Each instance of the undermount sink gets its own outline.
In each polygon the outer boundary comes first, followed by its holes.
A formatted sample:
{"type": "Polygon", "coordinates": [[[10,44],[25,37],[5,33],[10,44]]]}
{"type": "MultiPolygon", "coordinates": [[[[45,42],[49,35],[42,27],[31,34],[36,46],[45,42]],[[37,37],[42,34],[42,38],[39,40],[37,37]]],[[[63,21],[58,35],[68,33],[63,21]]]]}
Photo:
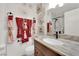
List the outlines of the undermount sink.
{"type": "Polygon", "coordinates": [[[45,38],[43,38],[43,41],[51,45],[62,45],[65,44],[61,41],[57,39],[45,38]]]}

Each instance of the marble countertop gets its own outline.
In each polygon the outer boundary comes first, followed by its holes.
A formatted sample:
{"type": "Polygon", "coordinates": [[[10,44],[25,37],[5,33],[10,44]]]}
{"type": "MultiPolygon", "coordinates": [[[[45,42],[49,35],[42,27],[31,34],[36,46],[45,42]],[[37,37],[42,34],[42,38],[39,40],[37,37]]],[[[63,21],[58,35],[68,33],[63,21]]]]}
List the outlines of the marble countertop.
{"type": "Polygon", "coordinates": [[[79,56],[79,42],[71,41],[72,40],[60,39],[60,38],[56,40],[59,40],[63,42],[65,44],[61,45],[52,45],[48,44],[41,39],[48,37],[53,39],[55,37],[47,36],[35,36],[35,38],[34,36],[35,40],[44,45],[52,50],[53,50],[58,53],[62,55],[69,56],[79,56]]]}

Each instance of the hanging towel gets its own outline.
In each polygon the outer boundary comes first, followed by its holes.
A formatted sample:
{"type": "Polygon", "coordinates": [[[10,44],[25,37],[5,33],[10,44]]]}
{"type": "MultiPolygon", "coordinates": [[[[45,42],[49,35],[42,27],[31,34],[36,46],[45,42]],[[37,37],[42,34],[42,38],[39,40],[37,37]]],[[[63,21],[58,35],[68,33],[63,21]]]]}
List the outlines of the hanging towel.
{"type": "Polygon", "coordinates": [[[24,43],[28,41],[29,39],[27,35],[28,31],[24,29],[22,31],[22,38],[21,42],[24,43]]]}
{"type": "Polygon", "coordinates": [[[29,37],[28,36],[29,30],[27,25],[26,18],[23,22],[22,34],[22,41],[21,39],[22,43],[23,43],[28,41],[29,37]]]}
{"type": "Polygon", "coordinates": [[[9,15],[8,18],[8,20],[13,20],[13,16],[11,15],[9,15]]]}
{"type": "Polygon", "coordinates": [[[29,30],[28,37],[31,37],[32,36],[31,33],[32,21],[33,20],[27,19],[27,23],[28,29],[29,30]]]}
{"type": "Polygon", "coordinates": [[[12,27],[13,25],[13,15],[8,15],[8,43],[13,43],[14,40],[13,39],[12,27]]]}
{"type": "Polygon", "coordinates": [[[23,18],[17,17],[16,18],[17,29],[17,38],[21,38],[22,36],[22,30],[23,18]]]}

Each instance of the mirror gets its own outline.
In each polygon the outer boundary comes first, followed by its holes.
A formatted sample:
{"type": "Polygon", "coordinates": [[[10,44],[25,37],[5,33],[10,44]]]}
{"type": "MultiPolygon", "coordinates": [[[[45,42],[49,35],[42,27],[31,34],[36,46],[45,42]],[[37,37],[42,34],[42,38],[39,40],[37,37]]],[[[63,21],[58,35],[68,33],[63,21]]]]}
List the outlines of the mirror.
{"type": "MultiPolygon", "coordinates": [[[[79,3],[63,3],[65,4],[61,7],[60,8],[57,4],[55,8],[52,8],[47,11],[49,13],[47,14],[53,25],[52,26],[52,30],[53,28],[52,33],[55,34],[55,31],[58,31],[59,34],[71,35],[75,36],[79,36],[79,3]],[[55,19],[58,19],[56,22],[55,19]]],[[[48,19],[48,21],[49,21],[49,20],[48,19]]],[[[47,27],[48,29],[48,26],[47,27]]],[[[50,29],[51,29],[51,28],[50,27],[50,29]]],[[[47,33],[48,33],[48,32],[47,31],[47,33]]]]}

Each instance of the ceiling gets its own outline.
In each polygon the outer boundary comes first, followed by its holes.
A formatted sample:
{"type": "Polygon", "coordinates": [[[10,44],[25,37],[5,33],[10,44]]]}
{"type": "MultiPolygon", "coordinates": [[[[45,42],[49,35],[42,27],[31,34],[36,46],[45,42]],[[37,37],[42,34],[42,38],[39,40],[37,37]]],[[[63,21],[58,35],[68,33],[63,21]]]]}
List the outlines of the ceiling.
{"type": "Polygon", "coordinates": [[[61,7],[58,6],[58,5],[54,8],[49,9],[48,12],[49,13],[50,13],[54,16],[58,17],[59,16],[63,16],[65,12],[78,8],[79,8],[79,3],[63,3],[65,4],[61,7]]]}

